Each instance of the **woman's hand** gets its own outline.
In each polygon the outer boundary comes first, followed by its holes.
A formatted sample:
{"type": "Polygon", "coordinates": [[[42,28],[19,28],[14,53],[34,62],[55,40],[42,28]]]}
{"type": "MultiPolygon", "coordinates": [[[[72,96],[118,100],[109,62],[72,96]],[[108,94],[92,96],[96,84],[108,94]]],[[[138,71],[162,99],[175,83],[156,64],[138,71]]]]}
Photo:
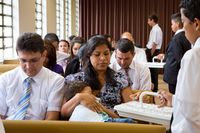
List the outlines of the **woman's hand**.
{"type": "Polygon", "coordinates": [[[171,107],[172,105],[172,100],[173,94],[169,93],[171,92],[164,91],[160,91],[159,94],[162,96],[159,96],[160,104],[158,107],[169,106],[171,107]]]}
{"type": "Polygon", "coordinates": [[[102,110],[101,112],[106,112],[110,117],[115,118],[119,118],[119,116],[111,110],[109,109],[108,109],[100,103],[98,104],[101,106],[102,110]]]}
{"type": "Polygon", "coordinates": [[[80,104],[81,104],[85,106],[93,111],[98,112],[102,111],[102,108],[96,100],[96,97],[94,95],[87,93],[78,93],[80,100],[80,104]]]}
{"type": "Polygon", "coordinates": [[[87,93],[81,92],[83,93],[78,93],[72,98],[68,101],[67,102],[64,98],[63,103],[61,110],[61,113],[63,117],[70,117],[72,113],[77,105],[81,104],[92,110],[92,111],[99,112],[103,109],[101,107],[96,101],[96,97],[93,95],[89,93],[87,93]]]}

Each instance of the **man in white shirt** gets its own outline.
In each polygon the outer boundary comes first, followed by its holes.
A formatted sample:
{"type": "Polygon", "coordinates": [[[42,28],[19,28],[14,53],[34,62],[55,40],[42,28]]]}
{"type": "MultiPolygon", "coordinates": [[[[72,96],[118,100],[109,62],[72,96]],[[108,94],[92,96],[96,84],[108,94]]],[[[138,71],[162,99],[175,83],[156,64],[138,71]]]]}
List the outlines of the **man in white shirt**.
{"type": "Polygon", "coordinates": [[[181,16],[185,33],[186,38],[188,39],[193,46],[193,48],[192,49],[187,51],[184,55],[181,62],[181,67],[179,71],[177,82],[176,91],[175,95],[173,95],[169,93],[164,91],[160,92],[163,96],[166,99],[162,100],[162,105],[174,106],[173,107],[173,113],[174,119],[172,123],[171,130],[172,128],[172,133],[198,133],[200,130],[200,95],[199,97],[200,91],[199,87],[200,85],[200,73],[199,69],[200,59],[200,7],[200,0],[181,0],[181,5],[180,3],[181,11],[181,16]]]}
{"type": "MultiPolygon", "coordinates": [[[[146,54],[144,50],[135,46],[135,42],[133,37],[131,33],[129,32],[124,32],[121,36],[121,38],[125,38],[128,39],[133,42],[134,47],[135,51],[134,50],[135,54],[133,60],[138,62],[141,63],[146,63],[147,61],[146,54]]],[[[111,57],[111,62],[110,60],[111,64],[113,62],[115,62],[116,58],[115,57],[115,53],[114,51],[111,57]]]]}
{"type": "Polygon", "coordinates": [[[0,117],[4,119],[25,120],[31,119],[42,120],[46,119],[47,120],[55,120],[59,118],[59,114],[63,97],[63,92],[64,78],[61,76],[44,67],[43,68],[43,63],[47,54],[44,47],[44,43],[40,35],[33,33],[24,33],[18,38],[17,43],[16,49],[20,62],[20,66],[10,71],[5,73],[0,76],[0,117]],[[27,102],[23,102],[22,97],[29,92],[29,94],[24,99],[28,98],[27,102]],[[31,83],[29,83],[29,88],[25,83],[27,78],[31,79],[31,83]],[[23,114],[20,114],[21,106],[25,110],[23,114]],[[21,117],[16,117],[19,113],[21,117]],[[30,90],[27,92],[27,88],[30,90]],[[27,105],[23,107],[23,104],[27,105]]]}
{"type": "Polygon", "coordinates": [[[127,39],[120,39],[117,43],[115,51],[115,58],[116,58],[115,62],[111,63],[110,66],[110,67],[116,71],[118,71],[123,72],[127,77],[128,82],[129,80],[129,84],[133,90],[151,90],[151,80],[149,68],[145,65],[137,62],[133,60],[135,53],[133,42],[127,39]]]}
{"type": "MultiPolygon", "coordinates": [[[[158,55],[162,45],[163,37],[163,33],[161,29],[158,24],[158,17],[154,14],[152,15],[150,15],[148,19],[148,24],[151,28],[152,26],[151,32],[150,30],[149,38],[148,42],[146,46],[147,47],[146,51],[147,59],[148,62],[152,62],[152,58],[157,55],[158,55]]],[[[151,78],[154,85],[154,87],[153,91],[157,92],[158,88],[158,70],[155,68],[151,68],[150,70],[151,74],[151,78]]]]}

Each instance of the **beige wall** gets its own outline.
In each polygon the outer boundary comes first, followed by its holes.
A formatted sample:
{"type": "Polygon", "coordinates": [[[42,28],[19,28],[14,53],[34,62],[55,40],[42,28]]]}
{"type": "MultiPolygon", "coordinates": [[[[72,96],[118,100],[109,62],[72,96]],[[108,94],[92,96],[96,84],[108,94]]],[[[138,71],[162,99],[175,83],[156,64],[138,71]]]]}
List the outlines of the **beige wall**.
{"type": "Polygon", "coordinates": [[[75,0],[71,0],[71,14],[73,14],[71,20],[71,33],[72,35],[76,35],[76,21],[75,23],[76,19],[76,7],[75,3],[76,5],[75,0]]]}
{"type": "MultiPolygon", "coordinates": [[[[23,33],[24,32],[35,32],[35,0],[19,0],[19,34],[23,33]]],[[[46,34],[46,32],[51,32],[56,33],[56,0],[47,0],[46,3],[46,9],[47,17],[43,20],[46,20],[47,21],[43,23],[46,23],[46,30],[44,30],[45,33],[43,34],[46,34]]]]}
{"type": "Polygon", "coordinates": [[[56,0],[47,0],[47,4],[46,2],[47,6],[47,12],[46,10],[47,14],[47,33],[51,32],[56,33],[56,0]]]}
{"type": "Polygon", "coordinates": [[[20,34],[24,32],[34,32],[35,30],[35,6],[32,5],[35,5],[35,0],[19,0],[19,34],[20,34]]]}

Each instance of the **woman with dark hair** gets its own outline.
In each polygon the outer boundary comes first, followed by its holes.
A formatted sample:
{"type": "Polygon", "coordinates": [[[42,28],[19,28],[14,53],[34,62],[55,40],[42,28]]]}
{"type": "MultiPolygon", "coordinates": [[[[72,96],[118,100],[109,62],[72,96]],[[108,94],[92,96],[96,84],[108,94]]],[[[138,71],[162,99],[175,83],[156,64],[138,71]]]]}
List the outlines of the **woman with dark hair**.
{"type": "Polygon", "coordinates": [[[71,60],[71,61],[67,66],[65,70],[65,72],[64,77],[68,76],[68,75],[77,73],[78,72],[82,71],[82,67],[83,63],[82,58],[83,58],[84,50],[86,45],[83,45],[79,50],[76,57],[73,57],[75,58],[71,60]]]}
{"type": "Polygon", "coordinates": [[[74,37],[71,43],[70,51],[70,55],[67,59],[68,63],[77,55],[78,51],[83,44],[84,42],[83,38],[79,37],[74,37]]]}
{"type": "Polygon", "coordinates": [[[47,33],[44,38],[45,42],[46,41],[52,42],[51,43],[57,50],[58,42],[59,44],[59,39],[57,35],[54,33],[47,33]]]}
{"type": "MultiPolygon", "coordinates": [[[[84,41],[83,38],[79,37],[74,37],[71,43],[70,50],[70,55],[67,59],[66,57],[65,64],[65,69],[64,67],[65,72],[67,70],[66,74],[67,72],[68,74],[72,72],[71,71],[71,69],[73,69],[72,71],[77,70],[76,67],[75,69],[71,67],[75,66],[74,65],[74,63],[78,63],[77,62],[77,58],[78,59],[77,55],[80,48],[84,45],[84,41]],[[70,67],[67,66],[70,64],[70,67]],[[74,61],[75,59],[75,62],[74,61]]],[[[76,65],[77,66],[76,64],[75,67],[76,65]]]]}
{"type": "Polygon", "coordinates": [[[69,36],[67,40],[69,41],[70,44],[72,40],[74,40],[72,39],[76,37],[76,35],[72,35],[70,36],[69,36]]]}
{"type": "Polygon", "coordinates": [[[44,40],[44,45],[47,52],[45,61],[44,62],[44,66],[49,69],[63,76],[64,74],[64,72],[62,66],[60,66],[60,65],[56,63],[56,50],[52,44],[51,42],[50,44],[50,42],[46,40],[45,42],[44,40]]]}
{"type": "Polygon", "coordinates": [[[70,45],[68,41],[63,39],[64,40],[60,40],[58,46],[58,51],[68,54],[69,54],[69,51],[70,45]]]}
{"type": "Polygon", "coordinates": [[[48,41],[49,42],[53,45],[56,50],[56,56],[57,60],[56,58],[57,64],[58,64],[64,67],[65,70],[65,68],[64,64],[67,64],[65,62],[67,57],[68,59],[69,55],[66,53],[65,53],[58,51],[59,38],[58,37],[55,33],[47,33],[44,38],[44,41],[48,41]]]}
{"type": "Polygon", "coordinates": [[[99,35],[96,35],[89,39],[86,45],[83,58],[83,68],[82,72],[70,75],[66,77],[66,83],[77,80],[85,81],[87,83],[91,86],[93,94],[79,93],[77,93],[74,97],[69,100],[62,106],[61,113],[64,117],[69,117],[73,111],[75,107],[79,104],[81,104],[96,112],[98,112],[102,110],[102,109],[98,102],[96,102],[96,97],[100,97],[100,103],[106,107],[106,108],[111,110],[113,111],[114,106],[123,102],[125,102],[130,101],[130,100],[129,96],[132,94],[125,76],[121,73],[117,73],[108,67],[110,60],[111,45],[110,44],[106,39],[99,35]]]}

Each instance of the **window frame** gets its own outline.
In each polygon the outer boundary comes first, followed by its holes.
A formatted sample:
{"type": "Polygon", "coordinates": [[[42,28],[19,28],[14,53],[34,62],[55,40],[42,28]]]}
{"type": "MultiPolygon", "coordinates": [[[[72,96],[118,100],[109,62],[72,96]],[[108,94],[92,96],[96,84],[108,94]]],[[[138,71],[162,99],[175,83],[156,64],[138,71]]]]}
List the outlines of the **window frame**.
{"type": "Polygon", "coordinates": [[[39,0],[35,0],[35,29],[36,33],[37,33],[42,36],[43,34],[43,0],[40,0],[39,4],[38,1],[39,0]],[[38,25],[37,26],[38,22],[40,22],[41,26],[39,28],[38,25]],[[37,10],[39,5],[40,9],[40,11],[37,10]],[[38,18],[39,14],[41,17],[42,18],[38,18]]]}
{"type": "Polygon", "coordinates": [[[4,60],[5,56],[9,54],[11,53],[7,53],[7,50],[11,49],[12,50],[11,54],[13,54],[9,57],[14,57],[14,46],[13,42],[14,38],[13,25],[13,2],[14,1],[10,0],[10,3],[5,3],[4,0],[3,0],[0,2],[1,10],[0,14],[1,20],[1,24],[0,26],[1,30],[0,37],[2,45],[1,43],[0,47],[0,51],[1,57],[0,55],[0,60],[4,60]],[[10,14],[5,13],[4,11],[4,7],[6,7],[6,6],[10,7],[11,10],[10,14]],[[5,22],[4,24],[5,18],[5,17],[9,17],[11,21],[11,24],[9,25],[8,26],[5,22]],[[9,34],[10,34],[10,36],[8,35],[9,36],[6,35],[5,30],[6,28],[10,28],[11,29],[9,34]],[[7,45],[4,43],[6,43],[6,39],[10,39],[11,40],[11,44],[7,45]],[[8,54],[5,54],[6,53],[8,54]]]}

